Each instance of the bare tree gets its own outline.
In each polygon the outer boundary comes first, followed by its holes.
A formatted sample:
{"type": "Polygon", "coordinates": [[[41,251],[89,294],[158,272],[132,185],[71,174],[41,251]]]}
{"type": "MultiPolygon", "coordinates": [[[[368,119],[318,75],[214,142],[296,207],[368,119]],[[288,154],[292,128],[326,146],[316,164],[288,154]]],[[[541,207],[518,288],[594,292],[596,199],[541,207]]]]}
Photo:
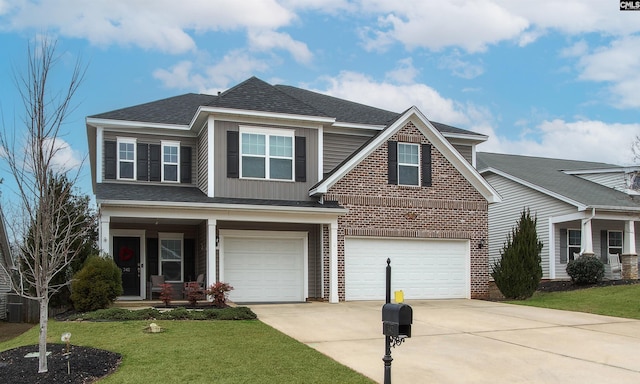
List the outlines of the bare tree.
{"type": "Polygon", "coordinates": [[[5,126],[0,136],[0,152],[17,184],[16,193],[22,216],[13,218],[12,231],[17,251],[16,259],[17,275],[11,279],[13,287],[20,296],[38,300],[40,309],[39,356],[39,373],[47,372],[46,344],[48,320],[48,306],[51,296],[69,281],[56,285],[52,283],[53,277],[66,269],[78,252],[73,246],[79,238],[86,236],[89,226],[85,226],[85,218],[79,216],[66,204],[72,193],[72,187],[78,176],[79,168],[74,171],[67,165],[59,163],[59,153],[62,149],[61,126],[73,110],[71,100],[83,79],[85,71],[79,60],[74,66],[68,84],[62,89],[52,89],[53,75],[52,70],[61,58],[56,53],[56,43],[46,37],[33,45],[29,44],[27,62],[23,72],[15,74],[15,81],[24,106],[23,125],[14,123],[12,129],[5,126]],[[67,183],[60,183],[66,179],[71,181],[67,183]]]}

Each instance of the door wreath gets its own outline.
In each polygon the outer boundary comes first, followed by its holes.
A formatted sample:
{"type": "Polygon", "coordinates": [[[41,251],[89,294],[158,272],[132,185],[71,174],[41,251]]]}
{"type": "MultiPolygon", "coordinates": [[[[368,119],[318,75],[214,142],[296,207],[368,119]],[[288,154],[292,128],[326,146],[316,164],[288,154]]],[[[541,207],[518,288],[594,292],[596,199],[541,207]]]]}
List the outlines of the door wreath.
{"type": "Polygon", "coordinates": [[[119,253],[119,257],[120,261],[126,262],[132,259],[134,255],[134,250],[126,246],[124,246],[120,248],[119,253]]]}

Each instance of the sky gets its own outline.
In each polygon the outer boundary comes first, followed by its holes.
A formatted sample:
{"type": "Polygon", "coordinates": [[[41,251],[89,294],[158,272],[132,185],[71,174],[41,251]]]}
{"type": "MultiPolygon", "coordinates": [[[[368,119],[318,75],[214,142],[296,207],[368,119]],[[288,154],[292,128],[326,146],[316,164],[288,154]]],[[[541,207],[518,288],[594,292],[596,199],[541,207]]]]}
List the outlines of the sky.
{"type": "MultiPolygon", "coordinates": [[[[14,78],[24,73],[28,45],[44,35],[57,41],[58,60],[51,86],[62,89],[78,59],[87,67],[84,80],[74,97],[75,108],[63,126],[61,161],[80,168],[80,193],[92,194],[88,160],[83,162],[88,153],[85,118],[91,115],[191,92],[217,94],[253,76],[271,83],[295,86],[401,113],[414,104],[431,120],[487,135],[489,139],[477,148],[481,151],[604,162],[621,165],[635,164],[631,147],[640,130],[640,11],[621,11],[619,0],[401,0],[88,0],[0,0],[0,121],[5,128],[17,129],[24,110],[14,78]]],[[[0,177],[7,178],[6,169],[0,169],[0,177]]]]}

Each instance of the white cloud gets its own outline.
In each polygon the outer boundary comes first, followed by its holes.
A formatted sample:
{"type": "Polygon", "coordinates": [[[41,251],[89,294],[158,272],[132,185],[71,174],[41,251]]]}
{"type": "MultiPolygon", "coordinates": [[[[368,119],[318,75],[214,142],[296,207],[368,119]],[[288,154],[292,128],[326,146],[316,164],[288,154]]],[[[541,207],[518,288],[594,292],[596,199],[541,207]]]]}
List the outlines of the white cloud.
{"type": "Polygon", "coordinates": [[[166,0],[155,0],[152,4],[148,2],[123,0],[95,0],[88,2],[81,0],[44,0],[38,1],[28,0],[15,3],[4,16],[1,28],[5,30],[22,30],[27,29],[50,30],[62,36],[86,39],[97,45],[119,44],[124,45],[135,45],[145,49],[152,49],[170,53],[178,53],[194,50],[197,45],[189,33],[202,33],[210,31],[248,29],[275,29],[289,24],[296,17],[293,13],[283,7],[275,0],[184,0],[180,1],[166,0]]]}
{"type": "Polygon", "coordinates": [[[572,45],[561,50],[560,55],[561,57],[565,57],[569,58],[574,57],[579,57],[584,55],[588,53],[589,49],[587,42],[584,40],[580,40],[572,45]]]}
{"type": "Polygon", "coordinates": [[[478,151],[515,154],[566,159],[602,162],[623,165],[630,165],[633,161],[633,155],[631,151],[631,146],[635,137],[640,131],[640,124],[627,124],[609,123],[593,120],[585,120],[570,122],[559,119],[544,121],[530,131],[523,129],[524,135],[515,140],[507,138],[498,134],[490,127],[482,133],[488,134],[490,138],[486,143],[481,144],[478,151]]]}
{"type": "MultiPolygon", "coordinates": [[[[82,154],[78,151],[73,149],[68,142],[58,136],[53,144],[54,152],[51,164],[53,168],[62,172],[77,169],[82,165],[83,161],[82,154]]],[[[46,142],[45,145],[49,146],[46,142]]]]}
{"type": "Polygon", "coordinates": [[[262,30],[260,31],[251,31],[249,34],[249,40],[251,48],[261,51],[268,51],[276,48],[283,49],[291,53],[295,60],[300,63],[306,64],[311,62],[313,56],[306,44],[292,39],[290,35],[269,30],[262,30]]]}
{"type": "Polygon", "coordinates": [[[579,60],[578,66],[581,71],[579,79],[583,80],[610,83],[609,89],[613,96],[612,104],[619,108],[639,108],[640,104],[640,70],[640,36],[632,36],[613,41],[609,46],[600,48],[589,54],[582,56],[579,60]]]}
{"type": "Polygon", "coordinates": [[[387,72],[385,77],[389,80],[402,84],[409,84],[414,82],[415,78],[420,72],[414,67],[412,58],[409,57],[398,61],[396,69],[387,72]]]}
{"type": "Polygon", "coordinates": [[[401,112],[413,105],[417,106],[429,119],[453,125],[457,124],[462,128],[470,129],[471,123],[476,124],[489,118],[483,109],[470,104],[466,105],[444,97],[431,87],[423,84],[399,84],[386,81],[379,83],[361,73],[344,71],[334,78],[324,78],[328,85],[325,89],[316,91],[337,97],[396,112],[401,112]]]}
{"type": "Polygon", "coordinates": [[[451,54],[442,56],[440,60],[439,67],[444,69],[448,69],[454,76],[460,77],[466,79],[472,79],[481,75],[484,73],[484,69],[482,65],[478,64],[474,64],[468,61],[462,59],[462,55],[456,50],[451,54]]]}
{"type": "Polygon", "coordinates": [[[214,94],[227,88],[232,84],[245,79],[257,73],[269,70],[269,63],[255,58],[250,55],[246,52],[241,50],[236,50],[230,52],[217,62],[213,64],[201,64],[211,60],[205,55],[201,55],[200,59],[195,63],[191,61],[182,61],[173,66],[168,69],[157,69],[153,72],[153,76],[162,82],[165,87],[170,88],[186,90],[196,90],[201,93],[214,94]]]}

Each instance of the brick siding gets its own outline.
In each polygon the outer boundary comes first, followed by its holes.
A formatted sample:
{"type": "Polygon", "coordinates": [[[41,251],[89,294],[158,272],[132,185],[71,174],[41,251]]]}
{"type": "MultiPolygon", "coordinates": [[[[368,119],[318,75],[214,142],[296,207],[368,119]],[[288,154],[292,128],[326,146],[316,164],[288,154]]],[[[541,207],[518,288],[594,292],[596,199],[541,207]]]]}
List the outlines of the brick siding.
{"type": "MultiPolygon", "coordinates": [[[[482,240],[486,241],[488,232],[488,202],[434,146],[432,150],[432,187],[409,187],[388,184],[387,163],[387,143],[379,147],[329,189],[324,199],[337,201],[350,212],[338,219],[338,292],[340,301],[345,301],[345,269],[344,242],[345,236],[357,236],[446,239],[470,239],[471,298],[487,298],[489,293],[488,283],[489,279],[488,247],[478,248],[477,244],[482,240]]],[[[410,121],[389,139],[393,141],[431,144],[410,121]]],[[[328,227],[323,227],[323,260],[324,273],[323,277],[325,300],[329,292],[329,273],[328,227]]]]}

